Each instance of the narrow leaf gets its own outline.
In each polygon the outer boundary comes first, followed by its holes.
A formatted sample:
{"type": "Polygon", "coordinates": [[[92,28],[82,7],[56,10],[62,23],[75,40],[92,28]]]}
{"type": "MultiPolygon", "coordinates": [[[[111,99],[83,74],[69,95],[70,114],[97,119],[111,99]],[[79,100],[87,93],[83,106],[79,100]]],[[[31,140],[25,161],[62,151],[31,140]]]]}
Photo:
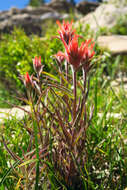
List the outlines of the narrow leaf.
{"type": "Polygon", "coordinates": [[[37,159],[32,159],[28,160],[23,163],[17,166],[20,167],[21,167],[35,162],[39,160],[37,159]]]}
{"type": "Polygon", "coordinates": [[[50,78],[55,80],[59,82],[59,79],[53,75],[47,72],[44,72],[43,70],[42,74],[43,74],[50,77],[50,78]]]}

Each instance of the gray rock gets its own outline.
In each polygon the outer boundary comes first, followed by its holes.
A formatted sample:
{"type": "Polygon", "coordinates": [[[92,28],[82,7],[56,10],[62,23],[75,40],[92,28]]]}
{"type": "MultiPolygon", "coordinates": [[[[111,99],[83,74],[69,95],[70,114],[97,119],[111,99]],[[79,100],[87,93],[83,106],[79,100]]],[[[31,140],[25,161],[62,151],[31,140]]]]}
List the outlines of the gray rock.
{"type": "Polygon", "coordinates": [[[44,14],[40,17],[41,20],[52,19],[58,19],[62,16],[57,12],[48,12],[44,14]]]}
{"type": "Polygon", "coordinates": [[[23,119],[23,118],[27,113],[28,112],[30,112],[30,107],[28,106],[21,106],[21,109],[16,107],[10,108],[9,109],[5,108],[0,108],[0,123],[4,123],[4,120],[7,119],[11,119],[16,116],[19,120],[22,119],[23,119]],[[25,109],[26,111],[26,112],[24,111],[25,109]]]}
{"type": "Polygon", "coordinates": [[[82,2],[79,2],[76,6],[77,10],[84,15],[85,15],[93,11],[95,11],[95,10],[100,4],[96,2],[80,1],[82,2]]]}
{"type": "Polygon", "coordinates": [[[127,78],[125,77],[121,78],[117,78],[111,82],[111,86],[115,92],[117,94],[118,94],[122,91],[124,93],[126,93],[127,91],[127,78]]]}
{"type": "Polygon", "coordinates": [[[14,7],[12,7],[9,12],[10,16],[11,15],[19,14],[20,12],[20,10],[18,8],[14,7]]]}
{"type": "Polygon", "coordinates": [[[29,6],[25,8],[20,10],[20,11],[22,14],[26,13],[32,15],[40,15],[44,14],[48,12],[54,12],[54,10],[50,7],[45,5],[37,8],[36,8],[29,6]]]}
{"type": "Polygon", "coordinates": [[[27,34],[35,33],[39,35],[41,34],[41,27],[40,25],[38,16],[35,16],[27,14],[16,14],[18,15],[14,15],[9,19],[7,19],[0,23],[0,33],[8,33],[13,30],[14,27],[20,27],[24,29],[27,34]]]}
{"type": "Polygon", "coordinates": [[[50,13],[46,13],[41,16],[40,15],[40,19],[44,21],[45,20],[49,19],[53,19],[56,20],[69,18],[69,15],[68,14],[64,14],[62,15],[57,12],[48,12],[50,13]]]}
{"type": "Polygon", "coordinates": [[[100,47],[108,49],[112,54],[127,54],[127,36],[117,35],[113,35],[111,36],[102,36],[98,37],[98,40],[97,40],[100,47]]]}
{"type": "Polygon", "coordinates": [[[102,27],[112,28],[117,22],[121,15],[122,16],[127,14],[127,6],[117,6],[114,4],[101,4],[94,12],[90,13],[84,17],[80,19],[81,20],[76,23],[76,25],[77,27],[80,22],[82,24],[84,29],[85,29],[86,24],[90,24],[91,30],[92,28],[95,32],[98,31],[99,28],[102,27]]]}
{"type": "Polygon", "coordinates": [[[62,11],[69,13],[71,9],[72,10],[75,11],[75,8],[72,4],[65,0],[53,0],[49,3],[47,3],[47,6],[53,8],[55,10],[59,10],[61,13],[61,11],[64,12],[62,11]]]}

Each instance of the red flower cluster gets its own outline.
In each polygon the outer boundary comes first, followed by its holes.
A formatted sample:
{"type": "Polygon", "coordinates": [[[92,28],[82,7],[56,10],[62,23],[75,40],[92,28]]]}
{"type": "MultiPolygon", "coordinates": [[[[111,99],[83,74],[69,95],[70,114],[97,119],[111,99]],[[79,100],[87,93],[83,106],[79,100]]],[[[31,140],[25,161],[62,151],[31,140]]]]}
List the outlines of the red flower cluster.
{"type": "Polygon", "coordinates": [[[69,40],[73,38],[75,31],[76,30],[72,30],[72,22],[73,24],[72,20],[70,24],[68,21],[66,23],[63,19],[63,25],[60,25],[62,24],[58,21],[56,22],[58,25],[60,29],[59,31],[58,29],[59,36],[60,34],[60,39],[62,40],[63,38],[68,45],[69,41],[69,40]]]}
{"type": "Polygon", "coordinates": [[[95,53],[93,49],[95,43],[92,43],[91,40],[86,40],[85,45],[86,46],[85,51],[85,55],[84,53],[85,57],[84,55],[84,61],[88,61],[93,57],[95,53]]]}
{"type": "Polygon", "coordinates": [[[56,58],[60,57],[64,57],[67,61],[69,63],[76,69],[82,64],[90,61],[93,56],[94,56],[95,52],[93,51],[94,43],[91,42],[91,40],[87,40],[84,42],[82,42],[80,47],[79,48],[78,42],[78,38],[79,36],[74,32],[76,31],[72,30],[72,21],[70,25],[68,21],[66,24],[64,20],[62,27],[59,21],[57,21],[58,26],[59,24],[60,30],[58,32],[63,43],[65,48],[65,53],[59,52],[58,55],[56,53],[56,58]]]}
{"type": "Polygon", "coordinates": [[[58,53],[54,55],[54,56],[59,64],[61,64],[65,59],[65,57],[61,51],[58,52],[58,53]]]}
{"type": "Polygon", "coordinates": [[[40,55],[38,59],[35,55],[35,58],[33,60],[33,65],[34,69],[36,72],[37,74],[38,72],[39,76],[42,70],[41,57],[40,55]]]}
{"type": "MultiPolygon", "coordinates": [[[[60,30],[58,30],[58,32],[60,36],[61,41],[62,41],[65,48],[65,52],[64,53],[60,51],[55,55],[54,56],[59,64],[60,64],[66,59],[68,63],[72,65],[75,70],[76,70],[81,66],[85,64],[89,65],[90,62],[95,53],[93,49],[94,45],[95,44],[90,41],[92,40],[87,40],[84,42],[82,42],[80,48],[78,42],[79,35],[76,34],[75,30],[72,29],[72,20],[71,23],[63,21],[63,25],[62,26],[58,20],[57,23],[59,26],[60,30]]],[[[39,58],[35,56],[35,57],[33,60],[33,67],[39,77],[41,73],[43,68],[43,67],[41,63],[41,57],[39,57],[39,58]]],[[[31,84],[32,86],[32,77],[29,76],[28,71],[24,77],[25,81],[24,84],[27,86],[31,84]]]]}
{"type": "Polygon", "coordinates": [[[26,72],[26,74],[24,76],[24,83],[26,87],[32,86],[32,76],[29,76],[28,72],[26,72]]]}

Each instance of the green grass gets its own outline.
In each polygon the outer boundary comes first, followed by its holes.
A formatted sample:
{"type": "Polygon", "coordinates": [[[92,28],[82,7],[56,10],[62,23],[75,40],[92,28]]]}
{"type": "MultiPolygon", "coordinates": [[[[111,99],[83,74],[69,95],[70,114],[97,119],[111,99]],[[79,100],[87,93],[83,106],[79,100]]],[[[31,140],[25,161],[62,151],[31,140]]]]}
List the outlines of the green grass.
{"type": "Polygon", "coordinates": [[[1,181],[4,175],[8,173],[8,175],[6,179],[0,187],[1,190],[7,188],[8,190],[13,189],[11,190],[15,189],[15,185],[18,180],[19,175],[18,177],[17,173],[16,175],[13,168],[12,167],[15,162],[14,161],[5,149],[4,146],[2,139],[2,134],[8,146],[8,147],[11,151],[16,153],[18,156],[22,156],[22,152],[26,150],[29,139],[29,137],[25,130],[23,128],[23,124],[20,120],[19,122],[14,116],[13,119],[10,120],[6,119],[4,120],[4,124],[0,124],[0,135],[1,133],[0,140],[0,181],[1,181]]]}
{"type": "Polygon", "coordinates": [[[19,101],[16,99],[14,99],[15,93],[14,95],[11,91],[11,95],[9,92],[2,83],[1,81],[0,84],[0,108],[9,108],[12,106],[7,103],[7,102],[17,105],[15,104],[19,104],[19,101]]]}

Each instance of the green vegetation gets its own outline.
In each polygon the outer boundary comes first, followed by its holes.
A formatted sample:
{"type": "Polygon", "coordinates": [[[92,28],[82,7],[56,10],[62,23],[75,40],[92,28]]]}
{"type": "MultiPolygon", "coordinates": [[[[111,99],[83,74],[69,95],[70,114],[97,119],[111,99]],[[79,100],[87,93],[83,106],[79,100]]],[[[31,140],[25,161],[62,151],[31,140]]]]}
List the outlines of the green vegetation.
{"type": "Polygon", "coordinates": [[[43,0],[30,0],[29,3],[30,6],[37,7],[41,6],[44,2],[45,4],[45,1],[43,0]]]}
{"type": "MultiPolygon", "coordinates": [[[[4,125],[1,125],[0,128],[0,133],[1,135],[4,131],[4,137],[6,142],[8,142],[8,148],[12,150],[10,151],[17,152],[15,153],[19,156],[22,156],[23,151],[25,152],[27,148],[27,145],[29,141],[29,136],[26,132],[24,128],[23,129],[24,123],[20,121],[18,121],[14,116],[12,120],[5,120],[5,121],[4,125]]],[[[8,170],[10,167],[10,174],[8,175],[12,176],[8,178],[7,181],[5,181],[3,185],[0,185],[0,190],[7,188],[8,190],[12,189],[13,190],[15,189],[15,182],[18,182],[18,179],[20,175],[20,172],[19,175],[15,173],[11,167],[14,163],[14,162],[8,153],[4,148],[1,136],[0,138],[0,180],[1,180],[8,170]]],[[[24,121],[25,123],[25,120],[24,121]]],[[[18,187],[18,184],[17,185],[18,187]]]]}
{"type": "Polygon", "coordinates": [[[100,28],[99,31],[100,29],[99,34],[100,35],[118,35],[116,34],[121,35],[127,35],[127,15],[120,15],[118,19],[116,24],[110,29],[109,29],[106,27],[100,28]]]}
{"type": "MultiPolygon", "coordinates": [[[[47,35],[45,38],[41,38],[35,35],[29,37],[25,34],[23,30],[19,29],[15,29],[12,33],[13,34],[8,34],[2,35],[1,39],[0,54],[0,83],[8,89],[14,93],[14,95],[24,92],[24,86],[20,79],[19,80],[20,75],[24,75],[28,70],[29,74],[33,72],[33,66],[32,59],[36,56],[41,56],[42,58],[42,62],[45,67],[45,71],[50,71],[51,67],[51,64],[52,60],[51,55],[57,53],[57,49],[61,47],[61,43],[58,40],[54,39],[52,44],[51,41],[51,36],[47,35]]],[[[3,92],[4,95],[8,93],[4,92],[3,92]]],[[[9,96],[2,97],[5,98],[9,96]]]]}
{"type": "MultiPolygon", "coordinates": [[[[12,106],[8,104],[8,102],[12,104],[15,104],[16,105],[21,103],[15,98],[17,94],[16,95],[16,91],[15,93],[13,89],[13,92],[11,89],[9,92],[8,86],[6,88],[5,85],[2,84],[2,82],[0,82],[0,108],[7,108],[12,106]]],[[[9,84],[5,84],[7,85],[9,84]]]]}
{"type": "Polygon", "coordinates": [[[120,16],[117,22],[117,24],[109,31],[113,34],[126,35],[127,35],[127,15],[123,15],[125,16],[120,16]]]}

